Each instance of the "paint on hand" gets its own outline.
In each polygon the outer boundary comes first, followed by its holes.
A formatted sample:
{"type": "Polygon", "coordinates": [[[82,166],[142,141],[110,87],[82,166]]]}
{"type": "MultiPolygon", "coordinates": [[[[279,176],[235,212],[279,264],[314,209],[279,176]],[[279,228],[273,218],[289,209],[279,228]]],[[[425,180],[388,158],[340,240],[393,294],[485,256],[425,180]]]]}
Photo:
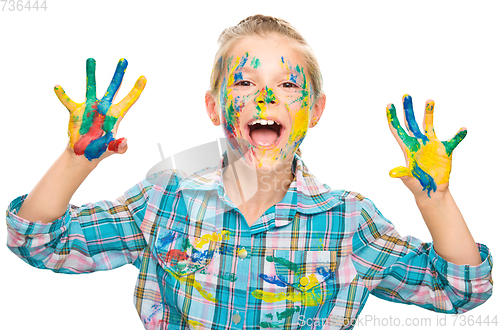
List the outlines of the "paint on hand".
{"type": "Polygon", "coordinates": [[[424,128],[425,134],[421,132],[415,120],[413,109],[411,95],[403,95],[403,103],[405,114],[405,122],[408,130],[413,136],[408,135],[401,125],[397,117],[396,110],[393,104],[388,105],[386,111],[389,124],[396,132],[403,145],[405,146],[404,151],[407,157],[408,161],[407,167],[401,166],[395,168],[390,171],[390,176],[394,178],[409,176],[416,178],[420,183],[424,191],[426,191],[429,198],[431,197],[430,193],[437,191],[437,185],[448,184],[451,170],[452,153],[455,148],[465,137],[467,133],[466,129],[461,129],[453,138],[448,141],[441,141],[437,139],[433,125],[434,102],[429,100],[426,104],[424,120],[424,128]]]}
{"type": "Polygon", "coordinates": [[[69,98],[59,85],[54,88],[56,94],[61,102],[67,108],[70,113],[70,119],[68,127],[69,145],[74,151],[76,155],[84,155],[88,160],[97,159],[107,150],[117,152],[120,144],[123,140],[123,138],[115,140],[113,130],[119,118],[122,118],[139,97],[145,87],[146,79],[141,76],[137,81],[134,87],[131,91],[120,103],[113,105],[112,103],[121,84],[128,62],[123,58],[119,61],[112,80],[103,98],[99,100],[96,96],[96,84],[95,71],[96,63],[94,59],[88,58],[86,64],[86,101],[83,103],[76,103],[69,98]]]}

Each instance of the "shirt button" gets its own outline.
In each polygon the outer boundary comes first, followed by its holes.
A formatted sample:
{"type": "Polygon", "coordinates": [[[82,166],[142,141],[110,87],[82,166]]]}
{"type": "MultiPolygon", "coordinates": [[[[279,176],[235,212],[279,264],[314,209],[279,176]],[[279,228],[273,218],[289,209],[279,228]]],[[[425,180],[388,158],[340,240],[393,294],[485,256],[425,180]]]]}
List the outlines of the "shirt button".
{"type": "Polygon", "coordinates": [[[177,263],[177,268],[180,270],[184,270],[182,269],[186,268],[187,264],[186,261],[182,260],[177,263]]]}
{"type": "Polygon", "coordinates": [[[303,286],[307,286],[309,283],[309,279],[305,276],[303,276],[300,280],[300,284],[303,286]]]}
{"type": "Polygon", "coordinates": [[[232,318],[232,321],[236,324],[238,324],[241,320],[241,316],[238,314],[234,314],[232,318]]]}
{"type": "Polygon", "coordinates": [[[242,259],[246,258],[247,254],[247,251],[243,248],[239,250],[238,255],[241,259],[242,259]]]}

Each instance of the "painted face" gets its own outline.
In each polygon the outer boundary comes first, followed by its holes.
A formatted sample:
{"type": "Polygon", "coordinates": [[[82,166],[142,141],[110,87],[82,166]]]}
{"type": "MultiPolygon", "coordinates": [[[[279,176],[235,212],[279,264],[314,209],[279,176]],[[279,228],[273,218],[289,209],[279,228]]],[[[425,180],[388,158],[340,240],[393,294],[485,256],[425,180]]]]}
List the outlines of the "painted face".
{"type": "Polygon", "coordinates": [[[257,168],[273,168],[291,158],[306,135],[311,116],[312,94],[310,79],[304,67],[304,61],[287,40],[278,37],[274,38],[246,37],[235,44],[229,53],[223,68],[224,75],[219,87],[219,102],[223,129],[232,151],[239,157],[243,157],[247,164],[257,168]]]}

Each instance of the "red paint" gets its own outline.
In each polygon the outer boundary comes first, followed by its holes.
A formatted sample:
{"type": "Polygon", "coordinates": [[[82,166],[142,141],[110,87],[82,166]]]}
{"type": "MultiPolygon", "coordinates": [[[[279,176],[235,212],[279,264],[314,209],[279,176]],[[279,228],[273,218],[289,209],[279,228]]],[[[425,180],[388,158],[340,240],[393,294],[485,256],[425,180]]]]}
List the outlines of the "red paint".
{"type": "Polygon", "coordinates": [[[108,150],[116,152],[118,152],[118,148],[120,144],[125,138],[119,138],[121,139],[111,141],[108,146],[108,150]]]}
{"type": "Polygon", "coordinates": [[[101,137],[105,131],[102,130],[102,126],[106,117],[107,116],[100,114],[95,110],[93,111],[94,115],[92,125],[86,134],[85,134],[76,142],[74,146],[74,150],[76,155],[83,155],[87,147],[91,141],[101,137]]]}
{"type": "Polygon", "coordinates": [[[165,253],[160,253],[160,256],[164,258],[167,263],[172,260],[180,261],[181,260],[186,260],[189,258],[187,254],[187,253],[177,249],[173,249],[165,253]]]}

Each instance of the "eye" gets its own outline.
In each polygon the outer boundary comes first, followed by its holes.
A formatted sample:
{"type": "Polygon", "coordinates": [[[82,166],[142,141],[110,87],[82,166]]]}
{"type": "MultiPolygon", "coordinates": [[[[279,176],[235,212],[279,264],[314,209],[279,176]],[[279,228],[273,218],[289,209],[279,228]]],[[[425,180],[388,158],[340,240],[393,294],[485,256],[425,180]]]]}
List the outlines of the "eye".
{"type": "Polygon", "coordinates": [[[300,87],[296,84],[291,82],[286,82],[284,83],[283,83],[279,86],[283,86],[285,88],[296,88],[300,87]]]}
{"type": "Polygon", "coordinates": [[[252,86],[252,83],[251,82],[246,80],[241,80],[243,81],[239,81],[235,83],[234,82],[234,86],[243,86],[248,87],[252,86]]]}

